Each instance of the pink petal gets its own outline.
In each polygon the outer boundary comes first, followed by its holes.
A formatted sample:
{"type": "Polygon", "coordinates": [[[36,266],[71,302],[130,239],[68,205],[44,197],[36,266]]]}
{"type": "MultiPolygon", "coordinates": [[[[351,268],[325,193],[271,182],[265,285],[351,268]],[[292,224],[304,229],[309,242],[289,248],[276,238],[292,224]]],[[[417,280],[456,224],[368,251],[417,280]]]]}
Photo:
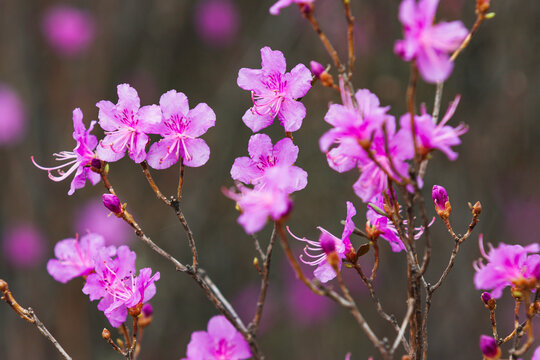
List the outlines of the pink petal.
{"type": "Polygon", "coordinates": [[[149,150],[147,155],[146,160],[151,167],[155,169],[164,169],[168,168],[176,163],[179,159],[179,155],[178,146],[181,146],[180,140],[173,138],[165,138],[156,143],[152,144],[149,150]]]}
{"type": "Polygon", "coordinates": [[[224,339],[229,340],[233,338],[235,333],[236,333],[236,329],[230,323],[223,315],[219,315],[211,318],[208,323],[208,334],[215,339],[224,339]]]}
{"type": "Polygon", "coordinates": [[[230,172],[232,179],[242,182],[246,184],[252,184],[253,179],[261,178],[263,174],[263,171],[257,167],[251,159],[247,157],[240,157],[236,158],[230,172]]]}
{"type": "Polygon", "coordinates": [[[134,146],[129,148],[129,156],[135,163],[139,163],[145,160],[146,156],[145,148],[149,140],[148,136],[143,133],[134,133],[130,136],[132,136],[134,146]]]}
{"type": "Polygon", "coordinates": [[[216,116],[213,110],[205,103],[200,103],[193,109],[187,114],[187,119],[191,122],[189,122],[186,130],[186,134],[192,137],[198,137],[204,134],[211,127],[215,126],[216,116]]]}
{"type": "Polygon", "coordinates": [[[95,105],[99,108],[98,117],[99,121],[99,125],[106,131],[113,131],[122,126],[122,123],[116,119],[115,115],[116,111],[116,106],[112,102],[108,101],[102,100],[95,105]]]}
{"type": "Polygon", "coordinates": [[[273,152],[273,147],[271,138],[265,134],[256,134],[251,136],[248,145],[248,152],[252,160],[257,162],[260,161],[260,158],[265,158],[273,155],[272,150],[273,152]]]}
{"type": "Polygon", "coordinates": [[[241,68],[238,73],[237,84],[242,89],[250,91],[266,89],[266,85],[262,81],[263,77],[262,76],[262,71],[258,69],[241,68]]]}
{"type": "Polygon", "coordinates": [[[119,100],[117,105],[120,110],[131,110],[136,113],[140,106],[140,100],[137,91],[132,87],[128,84],[121,84],[117,86],[117,91],[119,100]]]}
{"type": "Polygon", "coordinates": [[[426,82],[432,83],[443,82],[448,78],[452,71],[453,67],[453,63],[446,53],[437,52],[432,48],[423,48],[418,52],[417,59],[417,64],[420,73],[426,82]]]}
{"type": "Polygon", "coordinates": [[[291,71],[286,78],[287,82],[287,86],[286,90],[289,96],[294,99],[301,98],[308,92],[311,87],[312,73],[306,66],[302,64],[297,64],[291,71]]]}
{"type": "Polygon", "coordinates": [[[263,115],[259,115],[250,108],[245,113],[242,118],[242,119],[246,126],[252,130],[253,132],[257,132],[269,126],[274,122],[274,116],[270,113],[263,115]]]}
{"type": "Polygon", "coordinates": [[[298,101],[287,99],[284,99],[279,112],[278,117],[282,125],[287,132],[293,132],[298,130],[302,126],[302,121],[306,115],[306,109],[304,105],[298,101]]]}
{"type": "Polygon", "coordinates": [[[297,159],[299,151],[298,146],[294,145],[293,141],[289,138],[284,138],[276,143],[273,150],[277,161],[280,165],[293,165],[297,159]]]}
{"type": "Polygon", "coordinates": [[[200,139],[185,139],[184,141],[185,147],[180,147],[180,152],[183,158],[183,162],[186,166],[193,167],[199,167],[203,165],[208,161],[210,154],[210,149],[204,140],[200,139]],[[189,155],[188,157],[186,153],[186,149],[189,155]]]}
{"type": "Polygon", "coordinates": [[[149,105],[141,108],[137,114],[139,121],[137,125],[137,130],[147,133],[159,133],[161,129],[162,117],[162,113],[160,107],[157,105],[149,105]]]}
{"type": "Polygon", "coordinates": [[[169,119],[174,115],[178,115],[180,118],[187,115],[189,111],[189,107],[188,100],[185,94],[181,92],[176,92],[176,90],[170,90],[161,96],[159,103],[160,103],[161,110],[165,119],[169,119]]]}
{"type": "Polygon", "coordinates": [[[270,14],[275,15],[279,15],[281,8],[287,7],[288,6],[294,2],[294,0],[278,0],[275,4],[271,6],[269,10],[270,14]]]}
{"type": "Polygon", "coordinates": [[[455,21],[451,22],[442,22],[433,26],[429,32],[429,37],[430,45],[437,49],[437,50],[449,53],[455,51],[461,44],[468,34],[468,31],[461,21],[455,21]]]}
{"type": "Polygon", "coordinates": [[[120,151],[113,151],[110,146],[106,145],[105,147],[101,141],[96,148],[96,153],[99,159],[105,161],[110,162],[114,162],[124,157],[125,153],[125,148],[120,151]]]}
{"type": "Polygon", "coordinates": [[[284,56],[282,52],[278,50],[274,51],[269,47],[265,47],[261,49],[261,57],[262,61],[261,63],[262,67],[262,71],[268,74],[275,72],[282,74],[284,74],[286,70],[286,61],[284,56]]]}

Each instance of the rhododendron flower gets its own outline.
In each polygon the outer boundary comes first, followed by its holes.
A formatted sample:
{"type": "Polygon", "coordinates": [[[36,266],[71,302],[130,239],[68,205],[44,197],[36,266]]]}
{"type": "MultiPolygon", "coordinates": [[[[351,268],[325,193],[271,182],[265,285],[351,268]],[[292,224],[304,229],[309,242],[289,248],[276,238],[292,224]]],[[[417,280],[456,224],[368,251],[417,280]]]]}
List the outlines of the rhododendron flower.
{"type": "Polygon", "coordinates": [[[519,286],[524,282],[532,281],[540,279],[540,255],[531,253],[536,253],[540,251],[540,246],[536,243],[523,247],[519,245],[508,245],[501,242],[496,249],[490,245],[489,253],[486,254],[483,244],[483,236],[479,235],[479,245],[482,256],[488,261],[485,265],[482,258],[473,264],[476,271],[474,278],[474,282],[477,289],[490,290],[493,298],[500,298],[502,294],[503,289],[508,286],[519,286]]]}
{"type": "Polygon", "coordinates": [[[311,87],[312,74],[305,65],[299,64],[286,74],[286,61],[282,52],[273,50],[265,46],[261,51],[262,69],[254,69],[244,68],[240,69],[237,80],[237,84],[241,88],[252,92],[253,107],[247,110],[242,119],[246,125],[254,132],[258,131],[271,125],[277,115],[281,124],[288,133],[299,129],[306,114],[306,107],[296,99],[304,97],[311,87]]]}
{"type": "Polygon", "coordinates": [[[289,212],[292,205],[286,192],[274,186],[268,186],[262,189],[251,189],[237,183],[238,192],[226,189],[223,191],[226,196],[236,201],[238,207],[241,213],[238,219],[238,223],[243,227],[247,234],[251,234],[255,233],[262,229],[269,217],[276,221],[280,219],[289,212]]]}
{"type": "Polygon", "coordinates": [[[301,261],[306,264],[314,266],[317,265],[317,267],[314,271],[314,276],[323,283],[330,281],[336,277],[336,273],[327,260],[327,253],[323,250],[322,243],[329,241],[335,242],[335,252],[337,253],[339,260],[338,268],[341,269],[342,259],[346,258],[347,254],[352,250],[352,246],[349,237],[354,230],[354,224],[351,218],[356,214],[356,210],[351,202],[347,202],[347,213],[345,225],[341,238],[338,238],[330,233],[322,227],[317,227],[321,232],[319,242],[297,237],[288,229],[291,236],[300,241],[308,243],[307,244],[303,252],[312,260],[304,260],[302,254],[300,257],[301,261]]]}
{"type": "Polygon", "coordinates": [[[152,270],[148,268],[141,269],[137,276],[135,265],[136,256],[135,252],[129,250],[127,246],[123,245],[118,248],[116,253],[117,257],[113,260],[110,254],[105,249],[101,249],[95,258],[95,273],[88,275],[86,283],[82,289],[83,293],[89,295],[91,301],[101,299],[98,305],[98,309],[104,312],[112,326],[117,327],[126,321],[127,315],[127,309],[135,307],[150,300],[156,294],[156,288],[154,282],[160,279],[160,273],[156,272],[152,277],[152,270]]]}
{"type": "Polygon", "coordinates": [[[78,237],[61,240],[55,246],[54,250],[56,259],[50,259],[47,264],[47,271],[54,279],[60,282],[65,283],[74,278],[81,276],[86,276],[93,272],[96,265],[94,261],[99,252],[103,249],[108,256],[114,256],[117,249],[113,246],[106,247],[104,238],[100,235],[93,233],[89,234],[82,236],[80,241],[78,237]]]}
{"type": "Polygon", "coordinates": [[[307,184],[307,173],[299,167],[293,165],[297,158],[299,149],[293,143],[291,139],[285,138],[279,141],[273,147],[270,137],[264,134],[255,134],[250,139],[248,145],[248,150],[250,157],[240,157],[236,159],[231,169],[231,175],[233,179],[248,184],[255,185],[255,189],[260,189],[265,187],[268,176],[264,176],[267,170],[276,166],[288,167],[290,174],[288,178],[287,184],[284,188],[285,192],[290,193],[303,189],[307,184]]]}
{"type": "Polygon", "coordinates": [[[192,333],[190,342],[187,347],[187,357],[181,360],[241,360],[251,358],[251,353],[249,345],[243,337],[241,333],[237,331],[231,323],[222,314],[211,318],[208,323],[207,331],[197,331],[192,333]]]}
{"type": "Polygon", "coordinates": [[[67,56],[77,55],[86,49],[93,39],[95,34],[94,27],[94,21],[90,14],[85,11],[66,5],[56,5],[47,10],[43,18],[42,26],[43,34],[50,45],[61,54],[67,56]]]}
{"type": "MultiPolygon", "coordinates": [[[[409,166],[406,161],[412,159],[414,155],[412,143],[412,139],[407,132],[401,129],[396,133],[394,121],[387,121],[386,125],[388,140],[387,147],[383,134],[377,133],[372,141],[370,149],[378,164],[366,157],[362,157],[358,159],[358,167],[360,168],[361,174],[358,180],[353,186],[356,195],[361,198],[363,202],[370,202],[377,195],[388,189],[388,177],[386,172],[379,167],[381,164],[395,179],[408,178],[408,170],[409,166]],[[397,173],[392,169],[389,157],[391,157],[395,169],[397,173]],[[388,152],[385,150],[388,146],[388,152]]],[[[423,184],[419,182],[420,188],[423,184]]]]}
{"type": "Polygon", "coordinates": [[[331,104],[325,117],[325,121],[335,127],[325,133],[319,140],[321,151],[327,153],[327,159],[330,167],[339,172],[344,172],[353,168],[356,164],[356,159],[368,157],[360,144],[365,144],[370,142],[373,132],[381,129],[384,123],[388,122],[390,127],[395,121],[392,115],[386,115],[390,107],[381,107],[380,102],[377,96],[366,89],[358,90],[354,96],[356,104],[354,103],[349,91],[345,88],[343,80],[340,77],[340,86],[343,104],[331,104]],[[339,145],[330,151],[328,151],[333,144],[339,145]]]}
{"type": "Polygon", "coordinates": [[[26,111],[21,98],[11,87],[6,84],[0,83],[0,145],[13,145],[20,141],[24,137],[26,128],[26,111]]]}
{"type": "Polygon", "coordinates": [[[20,268],[27,268],[35,266],[41,263],[46,251],[47,246],[47,242],[42,233],[33,225],[29,223],[22,223],[13,225],[5,224],[7,225],[2,233],[2,257],[5,262],[10,264],[15,267],[20,268]]]}
{"type": "Polygon", "coordinates": [[[100,125],[105,131],[106,137],[101,141],[97,149],[97,153],[100,159],[106,161],[111,162],[116,161],[124,157],[127,148],[130,157],[134,162],[139,163],[145,160],[146,156],[145,148],[149,140],[147,133],[157,133],[155,126],[161,122],[162,118],[160,107],[155,105],[140,107],[140,100],[136,90],[128,84],[121,84],[117,86],[117,91],[119,100],[116,105],[109,101],[102,100],[95,105],[99,108],[98,116],[100,125]]]}
{"type": "MultiPolygon", "coordinates": [[[[445,125],[453,115],[459,102],[459,94],[449,107],[441,122],[440,121],[437,125],[431,115],[426,112],[425,106],[421,106],[421,116],[415,115],[414,119],[418,150],[424,156],[434,149],[440,150],[452,161],[458,158],[458,154],[450,148],[462,143],[459,137],[467,132],[468,127],[462,123],[455,128],[445,125]]],[[[411,128],[411,119],[410,114],[404,114],[400,120],[401,128],[405,130],[412,139],[411,128]]]]}
{"type": "Polygon", "coordinates": [[[279,14],[281,9],[285,7],[287,7],[294,3],[296,3],[300,5],[308,5],[312,4],[315,0],[279,0],[273,5],[272,5],[269,11],[272,15],[277,15],[279,14]]]}
{"type": "Polygon", "coordinates": [[[394,52],[406,61],[415,60],[420,73],[425,81],[432,83],[444,81],[448,78],[453,68],[453,63],[450,59],[450,53],[457,50],[469,32],[461,21],[445,22],[434,24],[434,19],[439,0],[418,0],[402,0],[399,11],[399,19],[404,28],[404,39],[396,42],[394,52]]]}
{"type": "Polygon", "coordinates": [[[164,137],[159,142],[152,145],[148,153],[147,160],[150,166],[156,169],[164,169],[174,165],[182,156],[182,163],[187,166],[194,167],[198,167],[203,165],[208,161],[210,153],[210,149],[204,140],[196,138],[202,135],[211,127],[215,125],[216,116],[212,109],[205,103],[198,104],[195,108],[190,110],[187,97],[183,93],[171,90],[161,96],[160,101],[160,105],[163,116],[163,121],[158,125],[154,126],[154,131],[164,137]]]}
{"type": "Polygon", "coordinates": [[[49,168],[40,166],[35,162],[33,157],[31,158],[35,166],[43,170],[47,170],[49,174],[50,179],[57,182],[65,179],[74,172],[76,172],[67,195],[72,195],[76,190],[84,187],[87,179],[94,185],[100,181],[100,175],[91,171],[89,165],[96,155],[93,151],[97,144],[97,139],[94,135],[90,135],[96,121],[91,122],[88,130],[84,127],[82,111],[77,107],[73,112],[73,122],[74,128],[73,137],[77,144],[73,151],[64,151],[53,154],[57,161],[68,161],[67,163],[54,167],[49,168]],[[59,174],[55,176],[51,172],[56,170],[59,174]],[[65,171],[63,169],[69,166],[69,170],[65,171]]]}

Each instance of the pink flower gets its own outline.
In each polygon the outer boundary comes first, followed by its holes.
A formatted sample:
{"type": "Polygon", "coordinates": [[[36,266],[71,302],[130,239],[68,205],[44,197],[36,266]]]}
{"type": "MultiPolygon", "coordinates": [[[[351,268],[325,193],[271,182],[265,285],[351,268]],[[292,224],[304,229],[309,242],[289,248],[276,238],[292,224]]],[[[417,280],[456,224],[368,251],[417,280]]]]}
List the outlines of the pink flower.
{"type": "Polygon", "coordinates": [[[246,125],[254,132],[258,131],[271,125],[275,117],[278,116],[280,123],[288,133],[299,129],[306,114],[306,107],[296,99],[304,97],[311,87],[312,74],[305,65],[299,64],[286,74],[286,61],[282,52],[273,50],[265,46],[261,51],[262,69],[254,69],[242,68],[239,72],[237,81],[238,87],[252,92],[253,107],[247,110],[242,119],[246,125]]]}
{"type": "Polygon", "coordinates": [[[390,107],[380,107],[380,102],[377,96],[366,89],[361,89],[356,92],[354,102],[349,92],[345,87],[342,79],[340,79],[340,85],[343,105],[339,104],[331,104],[329,110],[325,116],[325,121],[334,126],[320,138],[319,143],[321,150],[326,153],[329,166],[340,173],[348,171],[357,165],[358,160],[366,160],[367,155],[361,145],[370,143],[373,133],[378,130],[381,134],[382,125],[387,122],[389,127],[394,127],[395,120],[392,116],[387,114],[390,107]],[[329,151],[330,147],[335,144],[338,145],[329,151]]]}
{"type": "Polygon", "coordinates": [[[88,275],[86,283],[82,289],[83,293],[89,295],[91,301],[101,299],[98,305],[98,309],[104,312],[112,326],[117,327],[126,321],[128,308],[133,308],[150,300],[156,294],[156,288],[154,282],[160,280],[160,273],[156,272],[152,277],[152,270],[148,268],[141,269],[137,276],[135,265],[136,256],[135,252],[129,250],[127,246],[123,245],[116,250],[117,258],[111,259],[110,253],[102,248],[94,258],[95,266],[95,273],[88,275]]]}
{"type": "Polygon", "coordinates": [[[211,318],[208,323],[208,331],[197,331],[192,333],[190,342],[187,347],[187,357],[183,360],[241,360],[251,358],[251,352],[248,344],[241,334],[230,323],[222,314],[211,318]]]}
{"type": "Polygon", "coordinates": [[[12,88],[5,84],[0,83],[0,145],[13,145],[21,141],[25,134],[26,130],[26,113],[24,105],[20,97],[12,88]]]}
{"type": "MultiPolygon", "coordinates": [[[[459,94],[449,107],[441,122],[436,124],[431,116],[426,111],[425,106],[422,106],[422,115],[414,117],[417,141],[417,145],[421,154],[425,156],[434,149],[440,150],[447,156],[449,160],[457,160],[458,154],[450,148],[462,143],[459,137],[467,132],[468,126],[461,124],[454,129],[446,124],[454,113],[459,102],[459,94]]],[[[411,134],[411,119],[410,114],[406,114],[401,117],[400,122],[401,128],[405,130],[408,134],[411,134]]]]}
{"type": "Polygon", "coordinates": [[[9,226],[5,229],[2,235],[2,249],[3,249],[2,253],[4,261],[8,262],[15,267],[20,268],[28,268],[36,265],[41,262],[45,254],[46,244],[46,240],[38,229],[30,223],[21,223],[15,225],[9,226]]]}
{"type": "Polygon", "coordinates": [[[297,158],[299,149],[293,143],[291,139],[285,138],[279,141],[273,146],[270,137],[264,134],[255,134],[249,139],[248,149],[250,157],[240,157],[236,159],[231,169],[231,175],[233,179],[248,184],[255,185],[255,189],[265,188],[268,177],[264,175],[268,169],[278,166],[288,167],[290,174],[288,184],[284,188],[285,192],[290,193],[303,189],[307,184],[307,173],[299,167],[293,165],[297,158]]]}
{"type": "Polygon", "coordinates": [[[204,140],[197,138],[202,135],[211,127],[215,125],[216,116],[212,109],[205,103],[198,104],[195,108],[190,110],[187,97],[183,93],[171,90],[161,96],[160,101],[160,105],[163,116],[163,121],[154,127],[155,132],[160,134],[164,138],[158,142],[152,145],[147,156],[147,160],[150,166],[156,169],[164,169],[173,165],[182,157],[184,166],[197,167],[204,165],[208,161],[210,153],[210,149],[204,140]]]}
{"type": "Polygon", "coordinates": [[[68,161],[67,163],[54,167],[49,168],[40,166],[35,162],[33,157],[31,157],[33,164],[40,169],[48,171],[50,179],[57,182],[65,179],[75,171],[75,175],[67,195],[72,195],[76,190],[84,187],[87,179],[94,185],[100,181],[100,175],[92,171],[89,166],[91,162],[96,156],[94,150],[97,144],[97,139],[94,135],[90,135],[96,121],[91,122],[87,131],[84,125],[82,111],[77,107],[73,112],[73,122],[74,128],[73,137],[77,144],[73,151],[64,151],[53,154],[57,161],[68,161]],[[59,175],[54,176],[51,172],[56,170],[59,175]],[[69,170],[65,171],[63,169],[69,166],[69,170]]]}
{"type": "Polygon", "coordinates": [[[540,279],[540,255],[531,253],[536,253],[540,251],[540,246],[536,243],[523,247],[519,245],[508,245],[501,242],[497,248],[493,248],[490,244],[489,254],[486,254],[483,244],[483,236],[479,235],[479,245],[482,256],[488,261],[485,265],[482,258],[473,264],[476,271],[474,278],[475,287],[478,289],[491,290],[492,297],[496,298],[500,298],[505,287],[513,285],[518,285],[524,281],[532,281],[540,279]]]}
{"type": "MultiPolygon", "coordinates": [[[[352,221],[352,217],[356,214],[356,210],[351,202],[347,202],[347,214],[346,221],[342,235],[340,239],[330,233],[322,227],[317,227],[321,232],[319,242],[297,237],[288,229],[291,236],[300,241],[308,243],[307,244],[303,252],[313,260],[304,260],[302,254],[300,257],[301,261],[306,264],[314,266],[317,265],[317,267],[314,271],[314,276],[323,283],[325,283],[335,278],[336,274],[333,268],[327,261],[327,254],[323,249],[323,243],[328,242],[333,242],[335,245],[335,251],[339,258],[339,270],[341,267],[342,259],[346,258],[346,256],[352,249],[349,237],[354,230],[354,224],[352,221]]],[[[326,244],[324,247],[328,248],[326,244]]]]}
{"type": "Polygon", "coordinates": [[[239,23],[238,9],[234,2],[227,0],[205,0],[198,3],[195,12],[195,21],[196,29],[200,37],[208,44],[217,47],[223,47],[231,43],[238,31],[239,23]]]}
{"type": "Polygon", "coordinates": [[[62,55],[67,56],[77,55],[86,49],[93,39],[95,34],[94,27],[94,21],[90,14],[85,11],[66,5],[57,5],[48,9],[43,18],[42,27],[43,32],[48,43],[57,51],[62,55]]]}
{"type": "Polygon", "coordinates": [[[100,125],[105,131],[106,137],[101,141],[97,149],[97,153],[100,159],[105,161],[112,162],[116,161],[124,157],[127,148],[130,157],[134,162],[139,163],[145,160],[146,156],[145,148],[149,140],[147,133],[156,133],[156,127],[162,120],[160,108],[156,105],[140,107],[140,100],[136,90],[128,84],[122,84],[117,86],[118,97],[119,99],[116,105],[109,101],[102,100],[95,105],[99,108],[98,116],[100,125]]]}
{"type": "Polygon", "coordinates": [[[274,186],[269,186],[262,189],[251,189],[237,183],[238,192],[226,189],[223,191],[226,196],[236,201],[238,207],[241,213],[238,219],[238,222],[248,234],[253,234],[261,230],[264,226],[269,217],[276,221],[280,219],[289,212],[292,204],[286,192],[274,186]]]}
{"type": "Polygon", "coordinates": [[[269,10],[270,14],[274,15],[278,15],[279,14],[281,9],[290,5],[294,3],[296,3],[300,5],[308,5],[312,4],[315,0],[278,0],[269,10]]]}
{"type": "Polygon", "coordinates": [[[82,236],[79,241],[78,235],[74,238],[65,239],[58,242],[55,246],[54,250],[56,259],[50,259],[47,264],[47,271],[54,279],[60,282],[65,283],[74,278],[81,276],[86,276],[93,272],[96,265],[94,259],[103,248],[109,256],[114,256],[116,249],[114,246],[105,247],[105,239],[100,235],[92,233],[82,236]]]}
{"type": "Polygon", "coordinates": [[[444,81],[448,78],[453,68],[453,63],[450,59],[449,54],[458,48],[469,33],[461,21],[444,22],[434,25],[434,18],[439,0],[419,0],[418,4],[415,0],[402,0],[399,11],[399,18],[404,28],[404,39],[396,42],[394,52],[406,61],[415,60],[421,75],[425,81],[432,83],[444,81]]]}

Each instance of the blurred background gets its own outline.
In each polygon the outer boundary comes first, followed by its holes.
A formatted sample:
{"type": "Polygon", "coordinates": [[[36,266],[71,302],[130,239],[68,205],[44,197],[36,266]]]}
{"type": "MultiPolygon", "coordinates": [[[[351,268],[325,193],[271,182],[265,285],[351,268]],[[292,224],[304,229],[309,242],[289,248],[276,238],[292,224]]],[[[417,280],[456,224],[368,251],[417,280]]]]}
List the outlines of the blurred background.
{"type": "MultiPolygon", "coordinates": [[[[240,119],[251,103],[250,94],[235,85],[240,67],[260,68],[260,48],[267,45],[284,52],[290,69],[300,62],[331,62],[315,34],[293,5],[276,17],[268,15],[271,0],[110,0],[78,1],[0,0],[0,272],[21,304],[32,307],[74,359],[121,359],[101,338],[101,330],[111,325],[81,291],[81,278],[64,285],[53,280],[45,270],[57,241],[90,231],[103,233],[111,244],[127,244],[138,253],[137,265],[162,272],[153,301],[154,322],[145,330],[140,360],[182,358],[193,331],[205,329],[209,319],[217,313],[195,283],[141,243],[127,226],[107,212],[100,202],[103,185],[88,186],[68,197],[70,179],[55,184],[29,161],[32,155],[43,166],[52,166],[54,152],[73,149],[71,110],[81,107],[87,124],[98,117],[95,103],[103,99],[117,103],[116,84],[127,82],[137,89],[143,105],[158,103],[161,94],[173,88],[186,94],[192,107],[204,101],[217,113],[217,124],[203,136],[213,152],[203,168],[186,168],[183,209],[197,240],[201,263],[247,323],[254,313],[260,277],[252,266],[253,242],[236,222],[234,203],[222,195],[220,188],[233,186],[229,173],[234,158],[245,155],[251,132],[240,119]]],[[[463,245],[451,275],[435,296],[431,312],[429,355],[434,359],[479,358],[478,336],[490,333],[489,315],[474,288],[472,261],[478,257],[477,234],[483,232],[485,241],[527,244],[539,240],[537,223],[540,216],[540,149],[538,145],[540,102],[540,2],[493,0],[494,19],[486,22],[456,63],[455,71],[444,88],[442,112],[458,92],[463,97],[451,124],[466,123],[470,126],[454,163],[438,152],[429,164],[424,189],[428,200],[433,183],[447,187],[454,211],[451,218],[457,232],[464,232],[470,220],[467,201],[483,203],[483,214],[474,235],[463,245]]],[[[328,300],[311,294],[294,276],[279,247],[275,249],[269,294],[258,338],[267,359],[342,359],[350,351],[353,360],[378,355],[348,313],[328,300]]],[[[323,121],[329,102],[338,100],[337,93],[316,84],[304,99],[308,112],[301,129],[293,137],[301,150],[297,164],[309,173],[308,187],[294,195],[295,206],[289,224],[294,234],[317,240],[317,225],[341,235],[346,199],[357,206],[356,226],[365,227],[365,209],[351,188],[359,173],[338,174],[328,167],[317,140],[330,126],[323,121]]],[[[404,112],[409,66],[393,55],[393,42],[401,37],[397,0],[351,1],[356,21],[355,38],[357,54],[354,82],[357,88],[370,88],[397,117],[404,112]]],[[[127,158],[111,165],[110,180],[120,196],[153,240],[184,262],[191,259],[186,237],[173,213],[155,198],[139,168],[127,158]]],[[[34,327],[21,320],[7,305],[0,304],[0,359],[58,359],[55,349],[34,327]]],[[[375,286],[386,310],[401,319],[405,311],[405,262],[381,239],[381,268],[375,286]]],[[[345,59],[346,27],[341,1],[316,0],[316,17],[345,59]]],[[[394,331],[378,317],[361,280],[345,268],[344,274],[366,317],[378,334],[393,339],[394,331]]],[[[435,282],[447,263],[453,243],[438,220],[432,228],[434,251],[427,279],[435,282]]],[[[474,0],[441,0],[437,19],[461,20],[470,28],[475,20],[474,0]]],[[[176,193],[177,167],[152,173],[165,194],[176,193]]],[[[498,307],[499,331],[505,335],[512,326],[512,303],[502,300],[498,307]]],[[[435,87],[420,81],[417,99],[431,111],[435,87]]],[[[267,129],[275,142],[284,135],[277,124],[267,129]]],[[[258,236],[265,245],[271,230],[269,225],[258,236]]],[[[297,255],[303,244],[293,243],[297,255]]],[[[93,133],[103,136],[98,126],[93,133]]],[[[429,216],[435,215],[430,203],[429,216]]]]}

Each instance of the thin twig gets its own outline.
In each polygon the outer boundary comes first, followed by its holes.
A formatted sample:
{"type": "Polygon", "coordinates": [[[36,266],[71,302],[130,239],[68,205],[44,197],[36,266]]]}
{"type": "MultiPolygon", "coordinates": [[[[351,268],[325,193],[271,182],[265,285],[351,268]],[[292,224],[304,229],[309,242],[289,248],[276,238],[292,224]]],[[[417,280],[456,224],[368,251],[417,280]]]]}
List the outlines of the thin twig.
{"type": "Polygon", "coordinates": [[[171,204],[170,200],[169,200],[163,195],[158,187],[154,181],[148,168],[148,165],[146,161],[144,161],[140,163],[140,164],[144,174],[148,182],[152,188],[156,195],[161,201],[170,206],[171,204]]]}
{"type": "Polygon", "coordinates": [[[354,49],[354,18],[352,15],[350,7],[350,0],[343,0],[344,10],[345,8],[345,14],[348,26],[347,32],[348,46],[348,61],[349,59],[348,67],[349,65],[348,73],[348,77],[351,78],[353,73],[353,69],[355,60],[354,49]]]}
{"type": "Polygon", "coordinates": [[[15,299],[9,289],[8,284],[4,280],[0,279],[0,289],[2,296],[0,299],[7,303],[21,318],[34,325],[40,332],[43,335],[52,343],[63,358],[67,360],[71,360],[72,359],[62,347],[59,343],[40,320],[37,316],[32,308],[27,309],[22,307],[15,299]]]}
{"type": "Polygon", "coordinates": [[[180,203],[182,196],[182,191],[184,179],[184,173],[185,167],[183,163],[183,159],[180,157],[179,161],[180,163],[180,170],[178,186],[177,191],[177,201],[180,203]]]}
{"type": "Polygon", "coordinates": [[[414,309],[414,304],[415,300],[411,297],[408,301],[408,306],[407,311],[401,326],[392,346],[390,350],[390,354],[394,354],[394,353],[397,348],[399,344],[399,343],[404,336],[405,331],[414,309]]]}

